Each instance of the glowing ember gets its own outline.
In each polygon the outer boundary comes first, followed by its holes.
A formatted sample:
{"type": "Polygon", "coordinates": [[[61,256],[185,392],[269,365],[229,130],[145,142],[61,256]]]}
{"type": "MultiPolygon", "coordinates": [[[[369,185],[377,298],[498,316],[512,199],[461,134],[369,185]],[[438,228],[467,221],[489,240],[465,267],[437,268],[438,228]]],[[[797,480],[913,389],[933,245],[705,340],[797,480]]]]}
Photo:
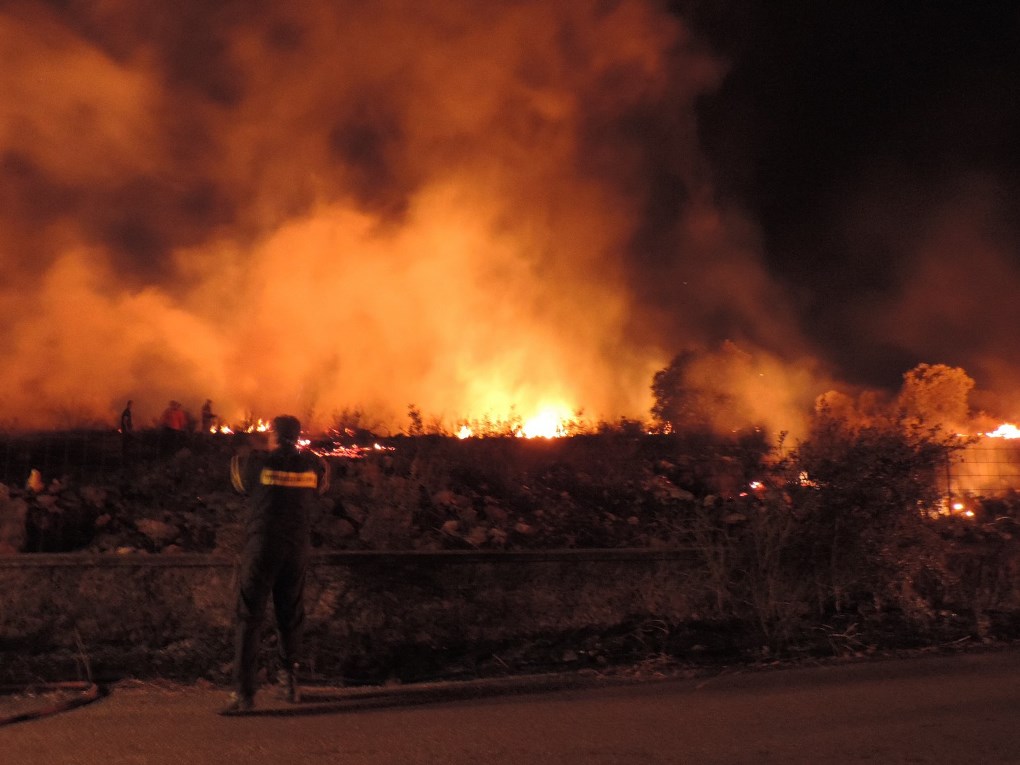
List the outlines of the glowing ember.
{"type": "MultiPolygon", "coordinates": [[[[765,484],[761,481],[753,480],[748,483],[748,490],[740,492],[738,496],[741,497],[746,497],[751,496],[752,493],[760,493],[765,491],[765,484]]],[[[803,476],[807,476],[804,472],[803,476]]]]}
{"type": "Polygon", "coordinates": [[[814,488],[818,488],[818,483],[809,477],[808,471],[801,471],[798,476],[798,481],[799,485],[806,487],[814,488]]]}
{"type": "Polygon", "coordinates": [[[941,515],[967,519],[975,519],[976,515],[973,509],[969,508],[965,501],[943,499],[939,512],[941,515]]]}
{"type": "Polygon", "coordinates": [[[348,459],[363,459],[369,452],[390,452],[395,451],[395,447],[385,446],[375,443],[370,447],[355,445],[330,444],[328,447],[320,447],[316,448],[306,447],[313,453],[322,457],[326,457],[348,459]]]}
{"type": "Polygon", "coordinates": [[[1013,439],[1020,438],[1020,427],[1011,423],[1002,423],[995,431],[984,433],[985,436],[994,438],[1013,439]]]}

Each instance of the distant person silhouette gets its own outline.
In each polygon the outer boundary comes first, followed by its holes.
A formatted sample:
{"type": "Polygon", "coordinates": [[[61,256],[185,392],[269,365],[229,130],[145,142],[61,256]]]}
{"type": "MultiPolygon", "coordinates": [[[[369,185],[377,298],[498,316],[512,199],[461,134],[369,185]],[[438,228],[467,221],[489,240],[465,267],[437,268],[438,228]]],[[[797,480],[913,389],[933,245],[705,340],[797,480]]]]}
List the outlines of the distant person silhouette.
{"type": "Polygon", "coordinates": [[[120,416],[120,425],[119,429],[121,434],[122,456],[124,460],[130,459],[133,448],[134,431],[132,410],[133,400],[128,400],[120,416]]]}
{"type": "Polygon", "coordinates": [[[202,433],[211,433],[216,416],[212,411],[212,401],[207,399],[203,405],[201,412],[201,429],[202,433]]]}

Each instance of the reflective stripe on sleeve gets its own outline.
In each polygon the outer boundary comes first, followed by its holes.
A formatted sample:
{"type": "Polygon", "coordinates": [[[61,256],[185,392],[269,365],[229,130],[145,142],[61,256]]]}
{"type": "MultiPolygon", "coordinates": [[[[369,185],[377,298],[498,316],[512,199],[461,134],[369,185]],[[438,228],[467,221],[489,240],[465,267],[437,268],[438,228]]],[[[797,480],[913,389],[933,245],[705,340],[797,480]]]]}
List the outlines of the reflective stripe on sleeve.
{"type": "Polygon", "coordinates": [[[316,473],[312,471],[300,472],[294,472],[275,470],[264,468],[259,476],[261,485],[295,488],[306,488],[315,489],[319,483],[316,473]]]}

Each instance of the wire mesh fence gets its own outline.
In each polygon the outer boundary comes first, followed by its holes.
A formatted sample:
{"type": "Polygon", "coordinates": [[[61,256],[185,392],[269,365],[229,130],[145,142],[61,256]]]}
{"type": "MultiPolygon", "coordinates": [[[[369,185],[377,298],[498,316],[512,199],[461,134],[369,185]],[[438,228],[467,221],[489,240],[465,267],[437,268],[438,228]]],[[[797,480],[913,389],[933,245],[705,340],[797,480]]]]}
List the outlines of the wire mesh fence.
{"type": "Polygon", "coordinates": [[[982,439],[981,441],[954,454],[948,459],[942,481],[949,496],[970,497],[997,497],[1020,489],[1020,441],[1003,439],[982,439]]]}
{"type": "MultiPolygon", "coordinates": [[[[126,438],[117,430],[87,430],[22,433],[0,432],[0,484],[23,485],[35,469],[44,481],[68,478],[83,483],[104,479],[136,464],[170,457],[184,447],[201,448],[204,434],[175,431],[158,428],[137,432],[126,438]]],[[[940,489],[949,497],[994,497],[1020,490],[1020,440],[986,438],[951,455],[937,478],[940,489]]]]}
{"type": "Polygon", "coordinates": [[[43,481],[68,478],[83,483],[107,478],[133,464],[171,456],[182,448],[198,446],[203,434],[154,429],[139,432],[126,437],[117,431],[89,430],[22,433],[0,433],[0,482],[10,485],[24,485],[35,469],[43,481]]]}

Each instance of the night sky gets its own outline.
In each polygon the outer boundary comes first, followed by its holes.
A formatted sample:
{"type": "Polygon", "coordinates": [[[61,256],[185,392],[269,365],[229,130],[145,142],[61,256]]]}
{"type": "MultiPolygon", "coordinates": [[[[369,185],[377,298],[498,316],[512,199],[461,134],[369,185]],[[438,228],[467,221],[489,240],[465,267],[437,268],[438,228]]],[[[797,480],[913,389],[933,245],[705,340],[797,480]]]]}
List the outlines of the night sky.
{"type": "Polygon", "coordinates": [[[286,410],[321,421],[342,406],[364,407],[397,430],[410,402],[448,423],[489,414],[584,411],[592,417],[647,416],[651,376],[679,351],[694,350],[703,359],[697,383],[719,387],[746,403],[740,415],[786,429],[826,390],[895,390],[904,372],[921,362],[962,366],[977,382],[981,405],[1020,417],[1017,219],[1020,13],[1001,4],[646,1],[364,2],[65,2],[0,4],[0,263],[0,350],[9,361],[0,373],[0,423],[50,426],[90,417],[110,421],[130,397],[143,424],[174,397],[193,409],[208,396],[226,416],[286,410]]]}
{"type": "Polygon", "coordinates": [[[945,293],[984,288],[986,276],[967,272],[983,263],[969,247],[992,248],[1014,287],[1018,262],[1018,187],[1020,164],[1020,10],[1007,4],[866,2],[697,3],[681,4],[714,47],[732,63],[721,88],[702,99],[700,135],[715,171],[719,196],[745,206],[762,230],[763,253],[770,272],[782,281],[797,305],[801,326],[847,380],[893,387],[904,370],[919,362],[974,363],[988,325],[1006,324],[1005,332],[994,328],[987,351],[1017,362],[1009,327],[1016,317],[1012,302],[994,288],[988,300],[958,312],[959,302],[945,293]],[[946,283],[937,286],[925,316],[909,316],[932,330],[901,332],[895,317],[900,304],[942,236],[960,246],[943,267],[946,283]],[[873,311],[890,319],[873,325],[862,317],[873,311]]]}

